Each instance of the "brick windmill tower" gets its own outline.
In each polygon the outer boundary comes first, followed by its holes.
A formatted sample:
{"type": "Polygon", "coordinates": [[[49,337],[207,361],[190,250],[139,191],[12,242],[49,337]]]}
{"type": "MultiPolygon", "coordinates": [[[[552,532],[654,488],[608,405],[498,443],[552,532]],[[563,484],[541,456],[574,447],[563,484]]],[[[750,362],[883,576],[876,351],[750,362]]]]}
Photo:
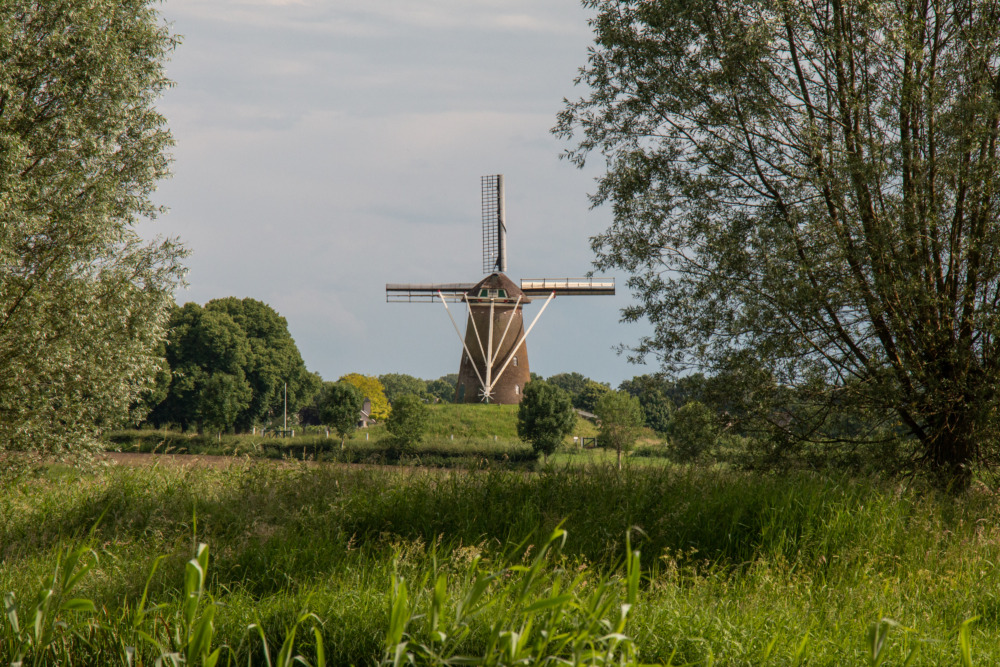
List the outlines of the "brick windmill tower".
{"type": "Polygon", "coordinates": [[[520,402],[524,386],[530,378],[526,339],[549,303],[558,295],[613,295],[615,291],[614,279],[600,278],[554,279],[521,279],[519,287],[507,275],[505,196],[503,175],[490,175],[481,178],[483,251],[483,272],[487,275],[476,283],[386,284],[387,302],[432,302],[441,300],[462,343],[463,349],[459,370],[455,401],[468,403],[483,402],[511,404],[520,402]],[[464,338],[448,306],[448,301],[465,302],[468,312],[464,338]],[[545,303],[525,330],[522,307],[533,297],[545,297],[545,303]]]}

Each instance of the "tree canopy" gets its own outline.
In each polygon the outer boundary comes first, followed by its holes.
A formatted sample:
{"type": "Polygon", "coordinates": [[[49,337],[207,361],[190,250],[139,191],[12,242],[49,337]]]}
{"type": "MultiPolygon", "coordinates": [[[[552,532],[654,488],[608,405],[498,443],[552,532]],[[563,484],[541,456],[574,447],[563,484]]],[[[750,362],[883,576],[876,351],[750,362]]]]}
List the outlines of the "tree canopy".
{"type": "Polygon", "coordinates": [[[518,412],[517,432],[520,439],[530,443],[534,451],[542,454],[546,457],[554,452],[565,436],[569,434],[574,426],[576,417],[568,394],[556,385],[540,380],[536,380],[526,384],[518,412]]]}
{"type": "Polygon", "coordinates": [[[341,377],[338,381],[350,383],[359,389],[364,397],[368,398],[371,403],[371,416],[378,421],[383,421],[389,417],[391,409],[382,384],[377,377],[362,375],[358,373],[350,373],[341,377]]]}
{"type": "Polygon", "coordinates": [[[297,412],[300,406],[310,401],[320,389],[318,379],[307,370],[296,344],[289,331],[287,321],[268,305],[252,298],[227,297],[210,301],[205,306],[205,310],[226,313],[243,331],[247,338],[250,350],[244,371],[252,392],[250,401],[237,415],[234,425],[237,430],[246,431],[256,424],[283,413],[285,396],[284,391],[287,383],[289,413],[297,412]]]}
{"type": "Polygon", "coordinates": [[[45,1],[11,0],[0,3],[0,361],[0,447],[64,452],[97,447],[95,437],[100,428],[125,422],[154,377],[173,290],[181,280],[183,249],[173,240],[142,241],[135,224],[159,212],[149,197],[167,171],[171,135],[153,103],[168,85],[163,66],[175,41],[148,0],[45,1]]]}
{"type": "Polygon", "coordinates": [[[166,360],[171,372],[171,378],[165,399],[154,408],[150,415],[150,421],[157,424],[175,423],[184,429],[192,426],[222,431],[230,429],[239,415],[251,402],[253,390],[245,371],[250,362],[252,351],[248,338],[240,326],[225,312],[205,309],[194,303],[188,303],[181,307],[176,307],[171,317],[166,350],[166,360]]]}
{"type": "Polygon", "coordinates": [[[622,453],[629,451],[640,433],[645,419],[639,399],[622,391],[608,391],[599,398],[595,407],[596,414],[600,419],[600,436],[603,446],[610,446],[616,450],[618,469],[622,468],[622,453]]]}
{"type": "Polygon", "coordinates": [[[421,441],[426,430],[429,418],[430,411],[420,397],[414,394],[406,394],[397,398],[387,422],[386,427],[388,431],[393,437],[393,447],[397,452],[410,450],[421,441]]]}
{"type": "MultiPolygon", "coordinates": [[[[962,487],[975,460],[995,457],[1000,385],[1000,274],[997,143],[1000,112],[1000,7],[995,3],[900,3],[887,1],[753,0],[731,4],[705,0],[584,0],[594,11],[595,45],[579,78],[590,90],[561,112],[555,133],[580,141],[567,155],[580,165],[596,151],[608,164],[591,201],[613,207],[614,224],[593,240],[599,268],[627,269],[637,304],[624,310],[626,320],[650,319],[655,331],[636,345],[634,357],[656,356],[669,371],[696,366],[726,373],[761,418],[792,436],[835,444],[825,425],[844,412],[864,410],[873,425],[907,432],[920,462],[962,487]],[[802,388],[799,396],[815,405],[792,420],[776,419],[770,398],[788,387],[802,388]]],[[[871,434],[859,433],[848,445],[871,440],[871,434]]]]}
{"type": "Polygon", "coordinates": [[[347,437],[356,429],[360,416],[360,411],[363,405],[364,397],[354,385],[345,382],[325,383],[316,400],[319,420],[323,424],[335,430],[342,438],[341,449],[347,437]]]}
{"type": "Polygon", "coordinates": [[[407,374],[390,373],[377,376],[382,385],[387,399],[390,405],[394,405],[396,398],[409,394],[412,394],[423,398],[427,393],[427,383],[423,380],[407,374]]]}

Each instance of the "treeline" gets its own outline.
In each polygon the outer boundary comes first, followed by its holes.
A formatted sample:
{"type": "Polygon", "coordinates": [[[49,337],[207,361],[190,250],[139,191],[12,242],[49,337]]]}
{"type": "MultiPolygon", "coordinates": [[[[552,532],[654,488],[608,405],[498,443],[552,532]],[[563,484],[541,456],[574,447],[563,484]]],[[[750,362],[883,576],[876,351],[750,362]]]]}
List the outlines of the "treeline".
{"type": "MultiPolygon", "coordinates": [[[[341,424],[337,432],[352,428],[364,398],[370,402],[365,412],[377,422],[385,421],[401,398],[412,395],[426,403],[453,401],[458,376],[452,373],[430,381],[399,373],[371,376],[348,372],[335,382],[326,382],[317,374],[308,370],[288,329],[287,321],[268,305],[251,298],[226,297],[200,305],[191,302],[171,309],[166,339],[159,351],[156,380],[135,408],[149,426],[213,433],[246,432],[266,427],[288,426],[341,424]]],[[[826,465],[834,458],[854,462],[862,455],[886,461],[905,453],[898,425],[882,422],[861,412],[832,422],[821,409],[827,387],[819,382],[796,388],[776,387],[770,394],[777,399],[766,407],[752,402],[758,393],[750,386],[775,381],[768,376],[733,373],[710,376],[693,374],[677,378],[641,374],[619,384],[617,390],[636,398],[642,409],[644,426],[668,439],[676,457],[693,461],[726,447],[749,451],[754,465],[768,465],[790,458],[826,465]],[[884,446],[858,446],[873,439],[884,446]]],[[[613,392],[612,387],[575,372],[554,374],[544,380],[567,393],[574,409],[597,414],[601,398],[613,392]]],[[[532,380],[543,379],[532,372],[532,380]]]]}
{"type": "Polygon", "coordinates": [[[283,414],[287,392],[288,409],[292,413],[302,404],[311,400],[323,384],[319,375],[308,371],[287,326],[287,321],[268,305],[254,299],[229,297],[210,301],[203,306],[193,303],[173,307],[155,386],[144,398],[148,414],[145,422],[158,426],[174,426],[184,430],[195,428],[201,431],[246,431],[283,414]]]}
{"type": "Polygon", "coordinates": [[[248,432],[262,427],[284,425],[286,416],[288,425],[323,423],[319,415],[324,405],[329,405],[333,385],[347,383],[370,402],[369,416],[378,421],[388,418],[391,404],[404,395],[413,394],[427,401],[452,401],[457,380],[455,373],[429,382],[404,374],[388,374],[377,377],[350,372],[334,382],[325,382],[319,374],[308,370],[289,331],[286,319],[265,303],[251,298],[228,297],[209,301],[203,306],[192,302],[173,307],[168,321],[166,339],[158,352],[155,382],[143,395],[135,411],[144,416],[140,424],[204,432],[248,432]]]}
{"type": "MultiPolygon", "coordinates": [[[[319,416],[324,405],[329,405],[333,383],[308,370],[289,331],[287,320],[266,304],[253,298],[226,297],[209,301],[204,306],[194,303],[174,306],[170,315],[166,340],[159,350],[155,384],[142,396],[137,412],[145,415],[143,424],[204,432],[247,432],[261,427],[283,424],[287,413],[289,425],[325,423],[319,416]]],[[[388,417],[392,406],[403,396],[414,395],[426,402],[453,402],[458,374],[427,380],[400,373],[372,376],[349,372],[337,381],[349,383],[370,401],[369,415],[380,422],[388,417]]],[[[705,382],[699,375],[668,382],[645,374],[623,382],[618,388],[640,399],[648,427],[663,434],[669,430],[673,413],[691,400],[701,399],[705,382]]],[[[575,372],[555,374],[545,379],[566,392],[577,409],[593,413],[601,397],[612,390],[609,385],[575,372]]],[[[533,372],[532,379],[542,379],[533,372]]]]}

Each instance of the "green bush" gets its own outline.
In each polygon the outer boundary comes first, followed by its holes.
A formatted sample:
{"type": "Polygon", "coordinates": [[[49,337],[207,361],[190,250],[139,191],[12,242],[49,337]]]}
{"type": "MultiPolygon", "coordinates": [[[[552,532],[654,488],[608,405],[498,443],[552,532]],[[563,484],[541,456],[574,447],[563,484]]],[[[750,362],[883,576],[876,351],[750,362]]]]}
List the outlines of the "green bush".
{"type": "Polygon", "coordinates": [[[719,430],[716,424],[715,415],[710,408],[698,401],[690,401],[674,412],[668,433],[673,457],[680,462],[691,462],[699,460],[716,447],[718,440],[719,430]]]}

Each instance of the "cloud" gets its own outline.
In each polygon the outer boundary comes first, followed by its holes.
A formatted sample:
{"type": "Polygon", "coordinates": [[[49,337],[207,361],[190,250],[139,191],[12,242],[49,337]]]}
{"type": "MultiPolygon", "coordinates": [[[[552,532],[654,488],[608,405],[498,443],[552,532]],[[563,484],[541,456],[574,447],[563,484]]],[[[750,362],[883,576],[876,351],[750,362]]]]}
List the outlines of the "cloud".
{"type": "MultiPolygon", "coordinates": [[[[607,227],[608,211],[589,211],[585,192],[595,171],[578,172],[557,159],[561,146],[549,133],[562,97],[573,94],[572,78],[584,59],[587,40],[585,13],[574,0],[529,1],[275,0],[166,0],[163,13],[186,38],[167,69],[177,84],[160,103],[176,138],[174,178],[163,183],[156,198],[172,210],[147,231],[182,238],[191,249],[189,289],[177,298],[201,302],[227,295],[249,296],[268,302],[286,318],[309,367],[332,379],[352,370],[368,373],[403,372],[430,378],[457,371],[460,348],[441,305],[385,304],[384,283],[476,280],[481,270],[479,176],[506,173],[511,277],[578,276],[590,269],[589,237],[607,227]]],[[[625,299],[558,299],[533,332],[532,369],[547,374],[571,369],[615,383],[630,371],[608,350],[629,335],[617,326],[617,311],[625,299]]]]}
{"type": "Polygon", "coordinates": [[[407,29],[420,29],[438,32],[450,32],[458,30],[495,31],[510,33],[530,32],[559,35],[578,34],[587,31],[583,22],[566,21],[567,7],[573,8],[582,15],[583,11],[578,4],[564,0],[414,0],[342,0],[332,3],[327,0],[214,0],[208,3],[201,0],[170,0],[167,13],[173,17],[233,25],[266,27],[331,35],[384,35],[407,29]]]}

